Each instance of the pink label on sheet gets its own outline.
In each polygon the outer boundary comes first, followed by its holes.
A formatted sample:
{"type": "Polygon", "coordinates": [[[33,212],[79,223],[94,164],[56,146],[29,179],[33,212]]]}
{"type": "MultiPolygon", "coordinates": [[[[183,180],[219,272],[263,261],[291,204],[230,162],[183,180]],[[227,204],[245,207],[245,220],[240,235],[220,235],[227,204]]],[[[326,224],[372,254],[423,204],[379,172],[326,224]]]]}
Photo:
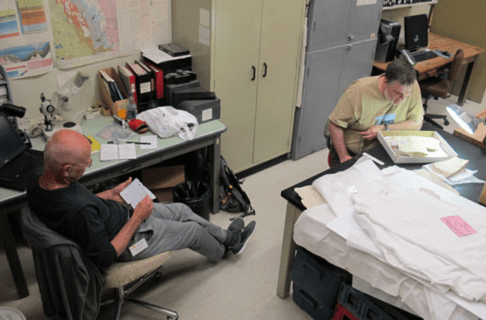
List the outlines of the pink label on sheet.
{"type": "Polygon", "coordinates": [[[477,231],[473,229],[470,225],[459,216],[451,216],[447,217],[444,217],[440,219],[443,222],[459,237],[477,233],[477,231]]]}

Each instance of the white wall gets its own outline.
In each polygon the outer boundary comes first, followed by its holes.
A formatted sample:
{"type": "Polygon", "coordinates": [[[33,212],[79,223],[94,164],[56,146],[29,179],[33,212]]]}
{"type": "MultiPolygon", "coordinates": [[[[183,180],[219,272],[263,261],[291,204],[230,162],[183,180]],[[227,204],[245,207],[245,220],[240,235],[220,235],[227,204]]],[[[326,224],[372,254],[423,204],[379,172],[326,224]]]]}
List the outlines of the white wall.
{"type": "Polygon", "coordinates": [[[76,106],[77,110],[85,109],[94,102],[101,99],[99,90],[98,71],[100,69],[111,67],[115,68],[119,65],[125,65],[126,62],[132,62],[136,59],[141,59],[141,53],[137,53],[125,57],[109,60],[87,65],[81,67],[64,70],[55,69],[47,74],[28,78],[13,79],[9,80],[14,104],[27,108],[26,117],[30,119],[36,119],[42,116],[39,110],[40,106],[40,96],[42,92],[49,99],[58,88],[57,82],[59,75],[81,71],[90,74],[90,80],[82,90],[79,95],[83,95],[83,97],[79,96],[73,97],[72,101],[86,105],[76,106]]]}

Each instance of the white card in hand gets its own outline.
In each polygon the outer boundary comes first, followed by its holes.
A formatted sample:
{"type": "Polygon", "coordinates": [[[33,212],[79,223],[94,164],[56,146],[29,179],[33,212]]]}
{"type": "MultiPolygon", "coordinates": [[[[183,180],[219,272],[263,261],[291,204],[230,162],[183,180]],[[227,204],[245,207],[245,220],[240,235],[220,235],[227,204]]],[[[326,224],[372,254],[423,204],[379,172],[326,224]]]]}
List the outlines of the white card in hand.
{"type": "Polygon", "coordinates": [[[131,184],[120,193],[120,196],[129,204],[130,204],[134,209],[140,201],[144,199],[147,194],[152,200],[156,198],[154,194],[148,189],[136,178],[131,184]]]}

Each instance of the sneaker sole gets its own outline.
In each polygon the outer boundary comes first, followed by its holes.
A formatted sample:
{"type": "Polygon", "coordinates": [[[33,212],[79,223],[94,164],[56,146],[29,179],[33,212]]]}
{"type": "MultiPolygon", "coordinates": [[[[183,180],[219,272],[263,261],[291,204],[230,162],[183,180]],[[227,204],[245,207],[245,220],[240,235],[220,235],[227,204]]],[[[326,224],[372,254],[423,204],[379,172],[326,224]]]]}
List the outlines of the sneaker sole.
{"type": "Polygon", "coordinates": [[[255,228],[254,228],[252,233],[249,236],[245,242],[243,246],[238,253],[235,253],[235,255],[240,255],[245,249],[250,239],[251,239],[255,232],[257,228],[257,224],[255,224],[255,228]]]}

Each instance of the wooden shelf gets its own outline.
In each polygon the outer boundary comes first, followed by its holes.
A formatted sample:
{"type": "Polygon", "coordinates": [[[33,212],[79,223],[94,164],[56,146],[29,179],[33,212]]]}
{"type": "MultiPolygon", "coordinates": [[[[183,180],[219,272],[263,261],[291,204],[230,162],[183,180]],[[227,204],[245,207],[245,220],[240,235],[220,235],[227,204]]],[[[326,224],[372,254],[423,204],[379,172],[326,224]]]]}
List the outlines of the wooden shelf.
{"type": "Polygon", "coordinates": [[[415,3],[411,4],[402,4],[398,5],[390,6],[383,7],[382,11],[393,10],[408,8],[416,6],[430,5],[437,4],[438,2],[438,0],[431,0],[433,1],[415,3]]]}

